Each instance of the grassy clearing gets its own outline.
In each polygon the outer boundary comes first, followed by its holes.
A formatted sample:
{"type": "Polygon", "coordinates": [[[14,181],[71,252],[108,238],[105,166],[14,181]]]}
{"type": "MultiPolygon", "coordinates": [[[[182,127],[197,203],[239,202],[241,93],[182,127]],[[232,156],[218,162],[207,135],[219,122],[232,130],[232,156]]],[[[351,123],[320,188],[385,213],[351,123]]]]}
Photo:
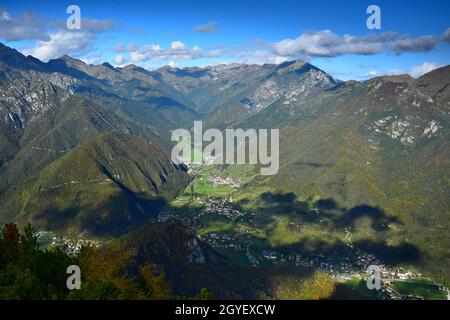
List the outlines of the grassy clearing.
{"type": "Polygon", "coordinates": [[[439,290],[439,287],[435,284],[429,281],[423,280],[398,280],[393,282],[392,286],[395,291],[402,295],[411,295],[418,296],[422,297],[427,300],[447,300],[447,292],[439,290]]]}
{"type": "Polygon", "coordinates": [[[302,235],[298,228],[291,224],[290,219],[286,216],[275,216],[274,218],[273,229],[269,233],[269,242],[272,247],[295,244],[301,239],[302,235]]]}
{"type": "Polygon", "coordinates": [[[198,222],[199,226],[197,230],[198,234],[202,235],[202,236],[213,233],[219,233],[224,234],[232,231],[233,227],[232,223],[227,219],[216,215],[210,216],[212,215],[205,215],[200,218],[198,222]]]}
{"type": "Polygon", "coordinates": [[[346,281],[346,282],[338,284],[334,294],[333,299],[344,300],[358,300],[362,299],[367,300],[378,300],[377,290],[369,290],[367,287],[366,281],[358,278],[354,278],[346,281]]]}

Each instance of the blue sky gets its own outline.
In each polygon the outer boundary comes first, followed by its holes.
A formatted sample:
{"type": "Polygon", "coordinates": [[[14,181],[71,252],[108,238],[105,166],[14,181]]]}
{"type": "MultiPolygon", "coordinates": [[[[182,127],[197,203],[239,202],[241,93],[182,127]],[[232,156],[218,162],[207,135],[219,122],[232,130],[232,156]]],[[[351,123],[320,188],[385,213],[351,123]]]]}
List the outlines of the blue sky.
{"type": "Polygon", "coordinates": [[[168,64],[180,67],[236,62],[255,63],[279,63],[286,60],[299,59],[307,60],[338,78],[362,80],[377,75],[407,73],[418,76],[434,68],[450,63],[450,0],[416,1],[286,1],[282,0],[236,1],[170,1],[83,1],[43,0],[35,1],[7,0],[0,3],[0,41],[26,54],[30,54],[45,61],[66,54],[79,58],[90,63],[101,63],[106,60],[117,67],[132,63],[151,69],[168,64]],[[72,4],[80,6],[82,22],[80,30],[68,30],[65,25],[67,17],[66,8],[72,4]],[[371,4],[377,4],[381,10],[381,30],[369,30],[366,25],[367,16],[366,9],[371,4]]]}

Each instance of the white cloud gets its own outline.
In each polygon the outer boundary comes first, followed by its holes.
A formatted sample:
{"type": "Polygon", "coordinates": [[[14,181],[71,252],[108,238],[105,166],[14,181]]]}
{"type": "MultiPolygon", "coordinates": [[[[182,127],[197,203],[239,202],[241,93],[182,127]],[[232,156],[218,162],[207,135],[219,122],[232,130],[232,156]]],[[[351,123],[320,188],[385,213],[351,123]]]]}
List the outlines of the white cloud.
{"type": "Polygon", "coordinates": [[[365,78],[365,79],[373,77],[382,76],[388,76],[408,74],[415,78],[417,78],[437,68],[442,67],[436,63],[430,62],[425,62],[420,65],[411,67],[409,70],[404,70],[397,68],[386,70],[372,70],[365,74],[358,77],[365,78]]]}
{"type": "MultiPolygon", "coordinates": [[[[49,19],[44,20],[35,13],[33,12],[24,12],[17,16],[12,16],[7,10],[0,7],[0,38],[9,41],[32,40],[49,41],[51,32],[52,33],[67,31],[65,20],[49,19]]],[[[82,18],[81,25],[81,31],[86,33],[95,34],[106,32],[114,28],[115,24],[113,20],[109,19],[104,20],[98,19],[86,19],[82,18]]]]}
{"type": "Polygon", "coordinates": [[[336,34],[329,30],[324,30],[320,31],[313,31],[304,33],[294,39],[286,39],[278,42],[273,45],[273,51],[277,54],[281,56],[310,57],[333,57],[350,54],[363,55],[371,55],[383,52],[389,50],[399,53],[404,52],[424,52],[432,50],[437,42],[437,38],[432,36],[426,36],[414,38],[409,36],[400,36],[393,32],[388,32],[377,34],[370,34],[363,36],[354,36],[346,34],[342,36],[336,34]]]}
{"type": "Polygon", "coordinates": [[[130,53],[131,59],[133,63],[136,63],[146,61],[170,60],[174,61],[179,60],[187,60],[203,58],[216,57],[220,56],[221,54],[220,50],[204,50],[197,46],[190,48],[186,46],[183,42],[179,41],[173,41],[169,48],[163,48],[158,44],[153,44],[144,46],[130,53]]]}
{"type": "Polygon", "coordinates": [[[25,49],[21,52],[26,55],[31,55],[43,61],[47,61],[50,59],[59,57],[65,54],[75,55],[79,55],[87,52],[90,47],[93,40],[93,35],[88,33],[69,31],[60,31],[49,35],[50,39],[47,41],[38,41],[36,47],[29,49],[25,49]]]}
{"type": "Polygon", "coordinates": [[[418,66],[412,67],[408,73],[412,76],[416,78],[421,76],[435,69],[441,67],[435,63],[425,62],[423,64],[418,66]]]}
{"type": "MultiPolygon", "coordinates": [[[[141,46],[133,43],[116,45],[113,50],[119,53],[129,52],[131,58],[125,59],[124,55],[116,55],[114,62],[130,60],[134,63],[164,61],[178,63],[183,60],[188,60],[223,57],[227,60],[231,60],[248,63],[281,63],[288,60],[305,59],[316,57],[333,57],[350,54],[365,55],[371,55],[388,51],[398,54],[405,52],[424,52],[432,50],[439,39],[450,43],[450,27],[440,36],[427,36],[415,37],[389,32],[359,36],[355,36],[347,34],[339,35],[327,30],[306,32],[293,39],[285,39],[275,43],[264,41],[249,42],[239,46],[216,49],[204,49],[197,46],[190,47],[181,41],[173,41],[168,47],[162,47],[158,44],[152,44],[141,46]]],[[[34,13],[28,12],[15,16],[11,15],[7,10],[0,8],[0,38],[9,41],[36,40],[36,45],[22,51],[45,61],[66,54],[84,57],[95,53],[93,44],[98,34],[112,30],[115,26],[114,20],[82,19],[81,30],[71,31],[66,29],[65,21],[48,19],[44,21],[34,13]]],[[[215,20],[195,27],[195,32],[214,32],[218,26],[215,20]]],[[[409,71],[415,74],[420,72],[420,69],[409,71]]]]}
{"type": "Polygon", "coordinates": [[[183,42],[179,41],[173,41],[171,44],[171,48],[174,49],[185,49],[186,47],[186,46],[183,42]]]}
{"type": "Polygon", "coordinates": [[[96,19],[82,19],[81,30],[68,30],[66,27],[66,22],[62,20],[52,19],[41,20],[34,12],[25,12],[17,16],[12,16],[9,12],[4,9],[0,8],[0,39],[4,39],[8,41],[35,40],[35,46],[31,48],[26,48],[21,51],[26,55],[31,55],[44,61],[61,56],[65,54],[78,56],[82,54],[86,54],[91,48],[97,34],[109,31],[113,28],[115,24],[113,20],[108,19],[104,20],[96,19]]]}
{"type": "Polygon", "coordinates": [[[118,54],[114,59],[114,61],[116,65],[120,66],[124,65],[127,61],[127,60],[122,54],[118,54]]]}
{"type": "Polygon", "coordinates": [[[40,40],[48,40],[49,38],[46,32],[45,24],[43,22],[35,13],[29,12],[25,12],[20,15],[16,17],[12,17],[10,13],[4,9],[0,7],[0,38],[8,41],[29,40],[39,39],[40,40]]]}
{"type": "Polygon", "coordinates": [[[406,37],[399,39],[395,41],[390,44],[390,49],[397,53],[408,52],[427,52],[433,50],[437,42],[437,38],[433,36],[423,36],[415,38],[406,37]]]}
{"type": "Polygon", "coordinates": [[[276,64],[280,64],[285,62],[289,60],[288,58],[284,57],[277,56],[276,58],[275,56],[274,63],[276,64]]]}

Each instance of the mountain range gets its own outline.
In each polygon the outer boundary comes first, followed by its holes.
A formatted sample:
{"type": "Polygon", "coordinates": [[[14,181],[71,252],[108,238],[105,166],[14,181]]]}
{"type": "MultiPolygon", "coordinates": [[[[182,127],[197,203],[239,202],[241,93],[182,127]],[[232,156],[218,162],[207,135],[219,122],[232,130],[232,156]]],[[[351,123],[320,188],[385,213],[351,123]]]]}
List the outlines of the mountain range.
{"type": "Polygon", "coordinates": [[[224,128],[280,128],[280,172],[269,178],[252,174],[239,191],[246,196],[262,186],[275,193],[327,199],[334,209],[365,205],[382,210],[396,222],[386,226],[390,245],[404,242],[416,246],[424,256],[422,267],[448,281],[449,247],[449,191],[450,66],[441,67],[416,79],[406,75],[376,77],[363,82],[339,80],[305,61],[258,65],[238,64],[183,68],[164,67],[150,71],[135,65],[116,68],[109,64],[94,65],[66,56],[45,63],[0,44],[0,222],[31,222],[40,228],[72,233],[85,233],[107,238],[120,236],[146,224],[185,188],[191,179],[185,167],[170,162],[170,132],[178,128],[191,128],[195,120],[203,120],[207,127],[224,128]]]}

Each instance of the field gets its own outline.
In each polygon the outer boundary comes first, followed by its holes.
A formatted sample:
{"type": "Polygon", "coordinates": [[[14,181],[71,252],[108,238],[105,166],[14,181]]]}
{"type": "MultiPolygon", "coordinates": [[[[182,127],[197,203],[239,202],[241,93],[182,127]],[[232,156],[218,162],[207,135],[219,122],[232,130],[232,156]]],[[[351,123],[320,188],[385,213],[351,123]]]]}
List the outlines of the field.
{"type": "Polygon", "coordinates": [[[447,292],[439,289],[439,286],[430,281],[422,280],[398,280],[393,282],[391,287],[399,294],[403,296],[407,296],[409,295],[417,297],[422,297],[426,300],[447,300],[447,292]]]}

